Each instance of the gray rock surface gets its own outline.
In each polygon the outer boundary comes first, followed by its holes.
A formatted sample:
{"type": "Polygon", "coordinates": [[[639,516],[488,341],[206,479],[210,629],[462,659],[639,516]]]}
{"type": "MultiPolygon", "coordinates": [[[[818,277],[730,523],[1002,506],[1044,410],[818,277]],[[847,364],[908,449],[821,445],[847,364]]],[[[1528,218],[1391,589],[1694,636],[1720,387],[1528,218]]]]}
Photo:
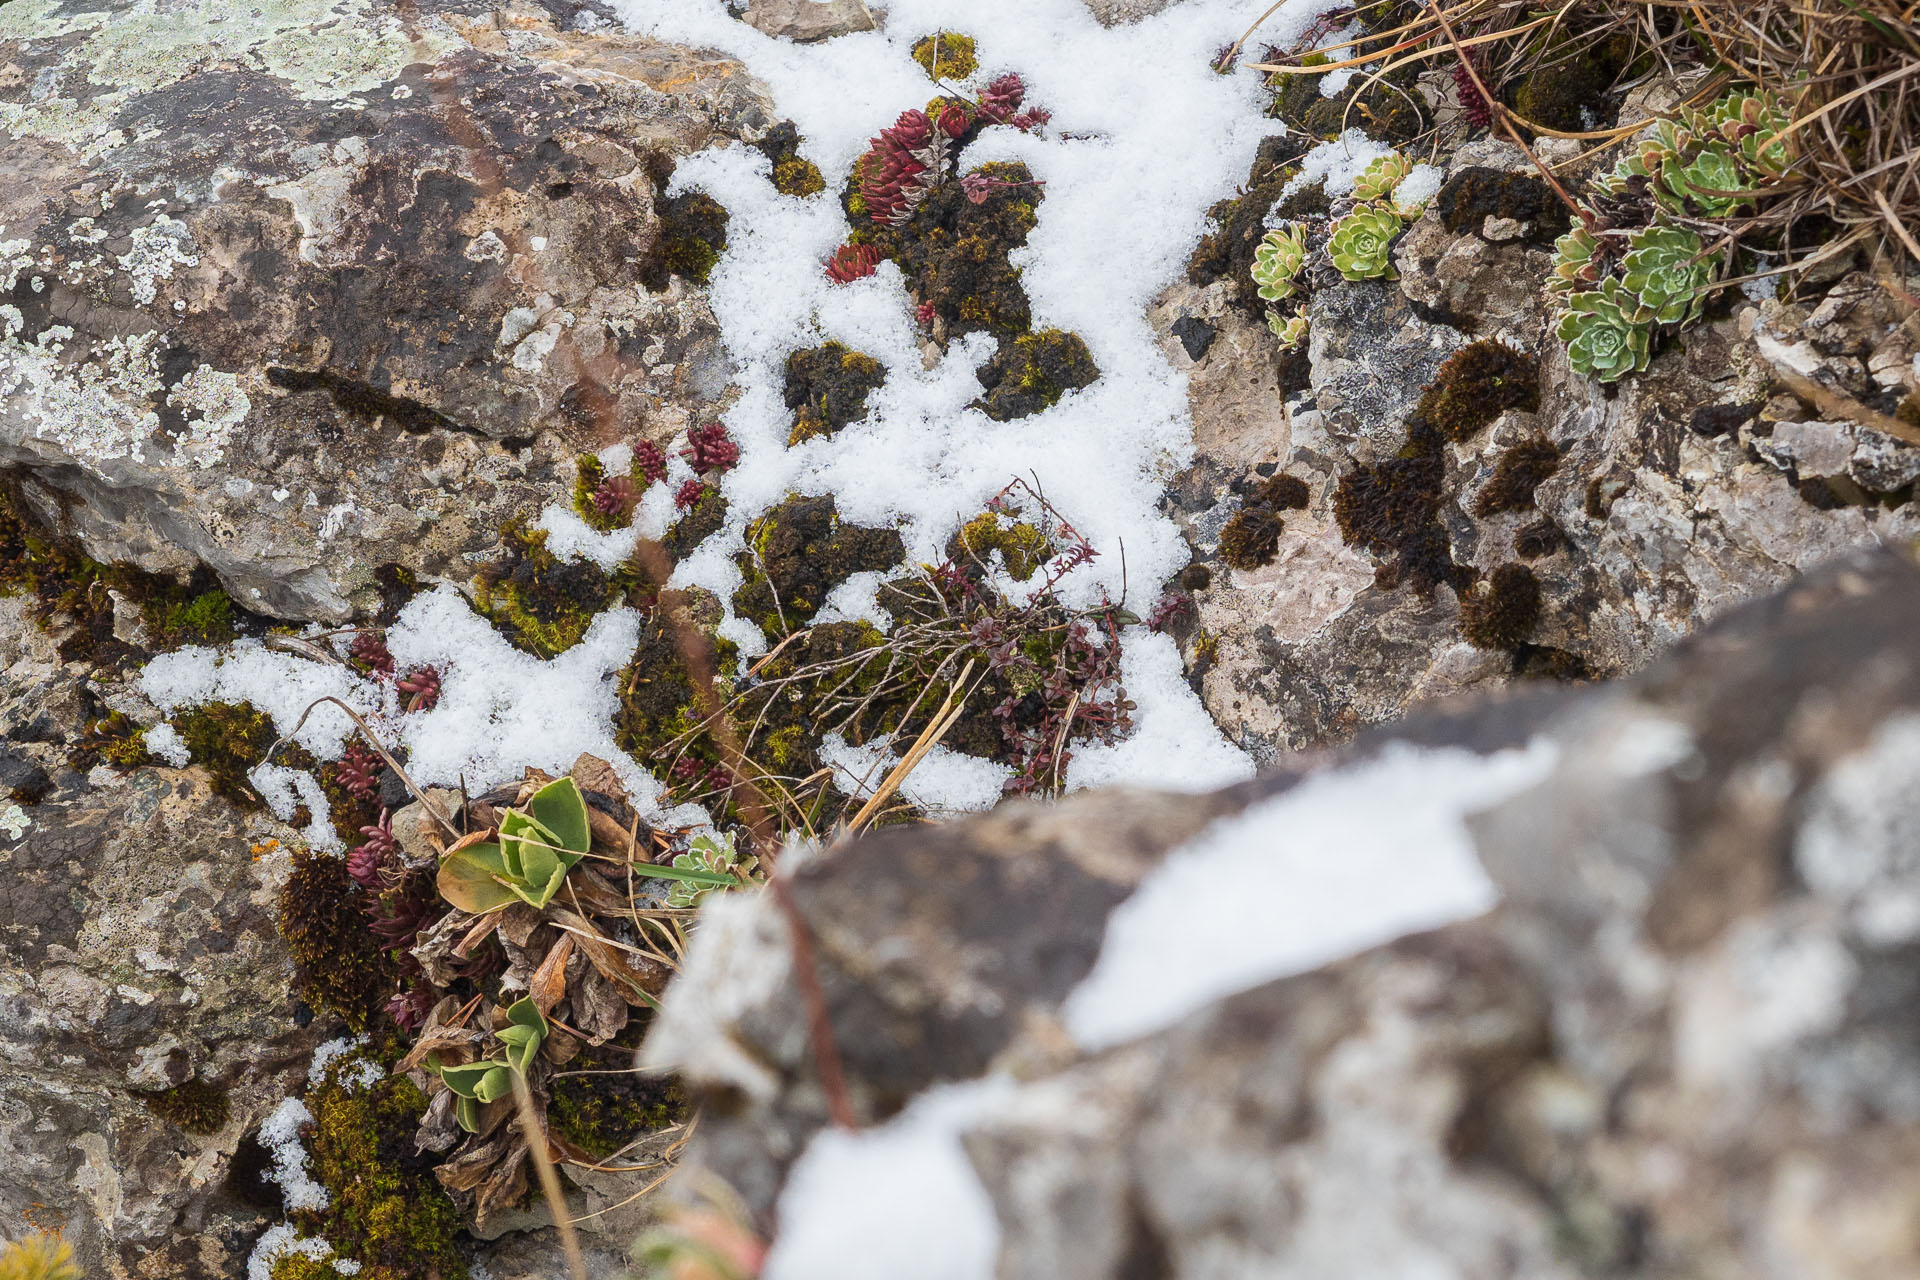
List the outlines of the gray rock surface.
{"type": "Polygon", "coordinates": [[[751,0],[741,17],[750,25],[768,35],[801,43],[811,43],[858,32],[874,30],[876,25],[873,15],[861,0],[751,0]]]}
{"type": "MultiPolygon", "coordinates": [[[[1920,970],[1920,838],[1911,815],[1920,787],[1920,570],[1882,552],[1837,563],[1720,620],[1633,679],[1588,691],[1554,690],[1435,709],[1351,749],[1198,801],[1139,794],[1076,796],[1045,812],[1016,808],[925,833],[886,833],[832,850],[794,876],[857,1110],[867,1122],[894,1112],[918,1090],[992,1066],[1021,1080],[1012,1098],[964,1136],[1000,1225],[1000,1277],[1442,1275],[1482,1277],[1905,1276],[1920,1268],[1920,1054],[1910,1024],[1920,970]],[[1553,743],[1556,761],[1544,779],[1468,822],[1477,853],[1504,897],[1496,911],[1214,1001],[1164,1031],[1089,1056],[1075,1051],[1056,1015],[1126,889],[1210,819],[1371,758],[1390,740],[1489,751],[1529,740],[1553,743]]],[[[776,913],[764,898],[700,941],[647,1051],[683,1063],[726,1104],[703,1118],[689,1164],[727,1177],[764,1216],[774,1203],[787,1167],[824,1118],[800,1009],[776,913]]]]}
{"type": "Polygon", "coordinates": [[[608,31],[590,6],[468,0],[281,0],[236,14],[226,3],[143,0],[110,12],[40,0],[14,0],[0,16],[0,465],[23,468],[59,494],[63,521],[95,558],[176,573],[205,562],[241,604],[280,617],[337,620],[369,602],[373,569],[386,562],[465,580],[505,519],[566,482],[558,463],[577,449],[683,430],[724,392],[729,372],[704,298],[676,275],[657,293],[640,281],[660,234],[655,182],[676,157],[725,137],[758,138],[773,121],[765,94],[736,63],[608,31]]]}

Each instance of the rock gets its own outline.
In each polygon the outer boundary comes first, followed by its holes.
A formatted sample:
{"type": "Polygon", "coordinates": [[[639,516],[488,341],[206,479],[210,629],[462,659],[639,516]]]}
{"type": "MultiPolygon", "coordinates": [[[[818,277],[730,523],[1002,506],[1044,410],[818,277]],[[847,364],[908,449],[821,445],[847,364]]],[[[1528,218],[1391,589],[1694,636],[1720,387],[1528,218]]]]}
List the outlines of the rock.
{"type": "Polygon", "coordinates": [[[1161,12],[1180,0],[1086,0],[1087,7],[1104,26],[1110,27],[1132,23],[1161,12]]]}
{"type": "Polygon", "coordinates": [[[872,14],[861,0],[751,0],[742,16],[744,21],[767,35],[803,43],[813,43],[852,33],[875,30],[877,25],[872,14]]]}
{"type": "Polygon", "coordinates": [[[268,816],[241,814],[211,793],[198,769],[74,772],[61,740],[80,731],[79,683],[17,600],[0,600],[0,737],[15,768],[29,761],[49,787],[23,809],[28,824],[17,839],[0,830],[0,865],[9,886],[0,920],[0,1084],[0,1208],[7,1220],[60,1228],[90,1275],[238,1274],[263,1216],[221,1192],[244,1136],[303,1079],[312,1049],[331,1033],[324,1022],[299,1017],[289,989],[293,968],[275,924],[275,903],[295,834],[268,816]],[[194,1081],[225,1098],[227,1115],[204,1134],[189,1133],[148,1108],[149,1096],[194,1081]]]}
{"type": "Polygon", "coordinates": [[[563,459],[624,437],[667,438],[712,409],[730,374],[700,291],[663,267],[659,182],[674,158],[725,137],[756,139],[773,123],[765,93],[735,63],[596,28],[580,5],[450,0],[290,0],[236,17],[224,3],[140,0],[109,15],[38,0],[16,0],[0,17],[0,246],[0,464],[26,470],[55,494],[62,521],[94,557],[176,575],[204,562],[242,605],[281,617],[338,620],[371,606],[373,569],[388,562],[464,580],[502,522],[568,482],[563,459]]]}
{"type": "MultiPolygon", "coordinates": [[[[1911,995],[1920,985],[1920,834],[1911,815],[1920,791],[1920,569],[1878,552],[1844,559],[1729,614],[1625,682],[1442,707],[1210,798],[1096,794],[842,844],[793,874],[797,907],[821,945],[820,972],[857,1115],[871,1126],[936,1084],[998,1070],[1012,1079],[990,1111],[960,1122],[964,1150],[998,1220],[994,1275],[1020,1277],[1444,1274],[1552,1278],[1610,1274],[1907,1276],[1920,1267],[1920,1053],[1911,1034],[1911,995]],[[1493,912],[1200,1002],[1184,1019],[1098,1052],[1076,1049],[1058,1015],[1117,902],[1210,821],[1424,746],[1483,758],[1524,742],[1542,763],[1534,777],[1464,825],[1501,898],[1493,912]]],[[[788,1167],[825,1120],[779,914],[768,899],[730,901],[697,939],[646,1052],[682,1065],[729,1104],[704,1116],[682,1178],[727,1177],[769,1230],[788,1167]]],[[[1166,963],[1179,966],[1190,940],[1169,936],[1166,963]]]]}

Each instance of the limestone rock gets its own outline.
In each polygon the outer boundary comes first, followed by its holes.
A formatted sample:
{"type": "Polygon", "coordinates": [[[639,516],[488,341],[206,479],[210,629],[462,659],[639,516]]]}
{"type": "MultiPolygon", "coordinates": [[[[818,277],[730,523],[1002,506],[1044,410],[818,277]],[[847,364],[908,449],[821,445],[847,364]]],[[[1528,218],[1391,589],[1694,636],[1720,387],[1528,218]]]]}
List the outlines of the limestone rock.
{"type": "Polygon", "coordinates": [[[852,33],[875,30],[876,25],[873,15],[861,0],[751,0],[741,18],[750,25],[768,35],[801,43],[813,43],[852,33]]]}
{"type": "Polygon", "coordinates": [[[372,570],[386,562],[464,579],[502,521],[566,482],[559,461],[578,449],[684,429],[721,396],[729,376],[712,317],[697,289],[659,267],[658,183],[676,157],[725,137],[759,138],[772,122],[765,93],[735,63],[612,32],[590,6],[465,0],[285,0],[245,10],[208,0],[79,11],[51,0],[15,0],[0,20],[0,302],[0,464],[23,468],[57,492],[63,520],[94,557],[171,573],[205,562],[243,605],[283,617],[337,620],[369,602],[372,570]]]}

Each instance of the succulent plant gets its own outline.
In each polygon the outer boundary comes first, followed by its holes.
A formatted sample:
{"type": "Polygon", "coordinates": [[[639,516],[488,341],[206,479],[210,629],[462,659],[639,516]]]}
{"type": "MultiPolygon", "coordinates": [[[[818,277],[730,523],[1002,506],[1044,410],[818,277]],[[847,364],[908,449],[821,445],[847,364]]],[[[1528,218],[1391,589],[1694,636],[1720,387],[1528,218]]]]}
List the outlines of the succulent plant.
{"type": "Polygon", "coordinates": [[[1780,176],[1789,168],[1797,156],[1795,139],[1782,136],[1792,123],[1791,111],[1777,95],[1736,90],[1718,100],[1699,123],[1702,132],[1710,132],[1736,148],[1742,160],[1757,171],[1772,176],[1780,176]]]}
{"type": "Polygon", "coordinates": [[[494,1029],[494,1036],[502,1043],[504,1056],[455,1065],[435,1064],[441,1079],[456,1096],[456,1119],[469,1133],[479,1130],[479,1107],[511,1095],[514,1075],[525,1075],[547,1034],[547,1021],[532,998],[522,998],[506,1009],[507,1025],[494,1029]]]}
{"type": "Polygon", "coordinates": [[[667,897],[667,906],[677,908],[693,908],[698,906],[713,892],[737,887],[743,882],[757,882],[762,878],[758,873],[757,859],[740,857],[730,836],[703,834],[692,838],[687,852],[675,856],[670,866],[653,868],[651,874],[673,881],[667,897]]]}
{"type": "Polygon", "coordinates": [[[1660,184],[1655,190],[1655,200],[1672,213],[1686,213],[1690,208],[1708,216],[1724,215],[1751,199],[1750,186],[1731,150],[1723,144],[1708,144],[1683,163],[1679,157],[1670,158],[1662,168],[1660,184]]]}
{"type": "Polygon", "coordinates": [[[1679,227],[1661,225],[1640,229],[1629,238],[1629,248],[1622,261],[1622,285],[1636,295],[1643,306],[1652,312],[1654,321],[1665,324],[1684,324],[1699,314],[1703,301],[1703,291],[1712,278],[1712,263],[1705,258],[1702,242],[1696,233],[1679,227]]]}
{"type": "Polygon", "coordinates": [[[1364,203],[1386,200],[1403,179],[1411,173],[1412,163],[1398,151],[1390,151],[1372,160],[1355,180],[1352,194],[1354,201],[1364,203]]]}
{"type": "Polygon", "coordinates": [[[1333,265],[1345,279],[1354,281],[1387,276],[1391,270],[1391,244],[1405,224],[1391,208],[1375,205],[1359,207],[1333,224],[1327,250],[1333,265]]]}
{"type": "Polygon", "coordinates": [[[1656,123],[1648,135],[1629,142],[1613,170],[1596,181],[1597,188],[1609,194],[1618,195],[1628,190],[1633,179],[1641,177],[1654,182],[1668,163],[1692,148],[1693,132],[1670,120],[1663,120],[1656,123]]]}
{"type": "Polygon", "coordinates": [[[528,801],[525,810],[509,809],[502,813],[495,840],[456,845],[441,862],[436,881],[441,896],[454,906],[478,915],[521,900],[537,908],[545,908],[569,871],[589,850],[591,839],[586,803],[572,777],[563,777],[540,788],[528,801]]]}
{"type": "Polygon", "coordinates": [[[1604,278],[1597,289],[1571,294],[1556,329],[1556,334],[1567,347],[1570,365],[1580,374],[1610,381],[1645,368],[1649,358],[1651,318],[1639,301],[1616,277],[1604,278]]]}
{"type": "Polygon", "coordinates": [[[1548,284],[1549,291],[1564,293],[1593,287],[1603,275],[1602,263],[1596,260],[1602,249],[1601,242],[1582,225],[1576,224],[1573,229],[1555,241],[1555,256],[1548,284]]]}
{"type": "Polygon", "coordinates": [[[1258,288],[1258,296],[1264,301],[1278,301],[1295,294],[1294,280],[1304,265],[1306,254],[1305,234],[1299,226],[1291,225],[1286,228],[1269,231],[1255,251],[1255,261],[1250,270],[1251,277],[1258,288]]]}
{"type": "Polygon", "coordinates": [[[1267,317],[1268,326],[1283,348],[1291,349],[1305,342],[1309,332],[1309,320],[1303,308],[1284,320],[1277,311],[1269,311],[1267,317]]]}

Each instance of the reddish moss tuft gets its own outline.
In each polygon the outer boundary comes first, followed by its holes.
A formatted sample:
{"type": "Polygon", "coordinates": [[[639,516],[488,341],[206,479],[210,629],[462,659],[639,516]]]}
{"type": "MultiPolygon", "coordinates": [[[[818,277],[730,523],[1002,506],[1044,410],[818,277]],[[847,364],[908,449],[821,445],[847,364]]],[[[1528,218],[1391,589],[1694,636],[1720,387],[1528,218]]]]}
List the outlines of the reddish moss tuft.
{"type": "Polygon", "coordinates": [[[1234,569],[1253,570],[1271,563],[1277,554],[1278,540],[1284,526],[1280,516],[1267,507],[1248,507],[1235,514],[1222,529],[1219,539],[1219,552],[1222,560],[1234,569]]]}
{"type": "Polygon", "coordinates": [[[1309,485],[1298,477],[1282,473],[1263,481],[1255,488],[1254,497],[1258,503],[1272,507],[1275,511],[1298,510],[1305,509],[1309,504],[1311,491],[1309,485]]]}
{"type": "Polygon", "coordinates": [[[1536,488],[1551,476],[1558,467],[1560,456],[1558,448],[1544,437],[1535,436],[1519,441],[1503,452],[1496,462],[1493,473],[1475,498],[1472,507],[1473,515],[1483,518],[1501,512],[1516,512],[1532,509],[1536,488]]]}
{"type": "Polygon", "coordinates": [[[1474,585],[1461,599],[1460,627],[1463,637],[1475,647],[1491,650],[1514,650],[1525,644],[1538,624],[1542,610],[1541,588],[1534,571],[1522,565],[1508,564],[1499,567],[1486,579],[1474,585]]]}
{"type": "Polygon", "coordinates": [[[197,1080],[190,1080],[164,1090],[140,1094],[142,1102],[150,1112],[187,1133],[195,1135],[205,1135],[215,1133],[226,1124],[230,1114],[230,1104],[226,1090],[197,1080]]]}
{"type": "Polygon", "coordinates": [[[1458,443],[1471,438],[1506,410],[1537,411],[1539,404],[1538,364],[1529,355],[1497,341],[1482,339],[1449,356],[1415,408],[1415,416],[1458,443]]]}
{"type": "Polygon", "coordinates": [[[293,855],[293,870],[279,897],[279,926],[296,964],[295,986],[306,1000],[333,1010],[356,1032],[364,1031],[378,1016],[398,981],[394,963],[370,928],[366,909],[369,898],[352,880],[345,859],[301,850],[293,855]]]}

